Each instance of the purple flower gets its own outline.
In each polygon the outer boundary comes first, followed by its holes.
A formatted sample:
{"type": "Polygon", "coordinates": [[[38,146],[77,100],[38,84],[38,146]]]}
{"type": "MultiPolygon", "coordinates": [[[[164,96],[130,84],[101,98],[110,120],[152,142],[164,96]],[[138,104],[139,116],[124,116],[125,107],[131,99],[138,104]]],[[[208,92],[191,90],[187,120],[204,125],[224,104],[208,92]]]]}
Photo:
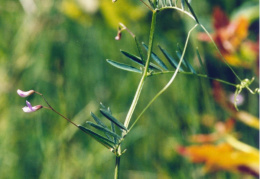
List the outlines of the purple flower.
{"type": "Polygon", "coordinates": [[[36,92],[34,90],[24,91],[23,91],[19,89],[18,88],[17,92],[19,96],[23,97],[27,97],[34,93],[36,92]]]}
{"type": "Polygon", "coordinates": [[[229,97],[229,101],[232,103],[237,105],[238,106],[242,105],[244,103],[244,99],[245,100],[243,95],[241,94],[239,94],[235,96],[235,95],[233,92],[229,97]]]}
{"type": "Polygon", "coordinates": [[[27,106],[26,106],[22,108],[24,112],[28,113],[36,111],[42,108],[44,106],[40,105],[33,106],[29,103],[31,102],[26,101],[27,106]]]}

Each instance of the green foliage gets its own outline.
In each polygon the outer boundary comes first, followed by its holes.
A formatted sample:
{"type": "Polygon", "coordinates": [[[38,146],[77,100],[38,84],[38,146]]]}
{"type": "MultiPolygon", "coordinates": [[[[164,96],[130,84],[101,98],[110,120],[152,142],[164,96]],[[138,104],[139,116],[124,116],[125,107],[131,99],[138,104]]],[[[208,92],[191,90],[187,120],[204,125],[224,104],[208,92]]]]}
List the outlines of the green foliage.
{"type": "MultiPolygon", "coordinates": [[[[114,154],[107,151],[100,143],[110,149],[114,149],[121,138],[120,133],[125,130],[119,119],[124,119],[141,76],[117,70],[112,66],[108,65],[105,59],[119,59],[120,63],[110,60],[110,64],[125,69],[135,69],[139,74],[144,69],[145,59],[132,54],[141,54],[136,49],[134,39],[127,34],[123,34],[121,41],[113,41],[117,29],[108,20],[111,7],[116,6],[127,23],[142,42],[146,41],[149,25],[150,13],[142,3],[131,3],[131,6],[144,9],[138,17],[121,6],[124,0],[106,7],[106,0],[100,0],[96,9],[94,4],[83,5],[75,1],[75,9],[71,4],[67,9],[62,8],[67,0],[49,1],[29,1],[35,2],[36,11],[25,6],[24,1],[15,1],[11,0],[2,2],[0,9],[0,37],[0,108],[1,112],[0,127],[0,168],[1,178],[26,178],[30,179],[41,178],[61,178],[65,179],[74,178],[113,178],[114,154]],[[32,88],[45,94],[48,100],[53,107],[79,125],[79,130],[55,114],[45,111],[29,114],[23,114],[21,109],[24,99],[19,98],[15,92],[17,88],[28,90],[32,88]],[[114,110],[113,115],[107,110],[102,109],[104,115],[107,120],[100,119],[93,114],[98,112],[98,104],[99,100],[112,106],[114,110]],[[139,67],[133,67],[121,64],[121,61],[127,64],[133,62],[139,67]],[[117,50],[126,48],[128,52],[122,51],[124,58],[117,50]],[[91,115],[96,124],[89,122],[85,124],[86,120],[90,121],[91,115]],[[94,112],[89,115],[89,110],[94,112]]],[[[202,177],[199,168],[188,162],[177,154],[175,148],[180,144],[185,144],[190,135],[215,130],[210,124],[217,120],[223,120],[229,117],[228,113],[216,104],[211,93],[212,89],[210,85],[204,85],[206,80],[179,75],[172,86],[143,114],[142,118],[125,140],[123,146],[128,149],[121,160],[122,178],[196,178],[202,177]]],[[[160,19],[160,23],[169,24],[177,24],[181,29],[173,28],[165,30],[158,26],[156,32],[166,32],[155,35],[155,40],[168,51],[168,55],[162,54],[159,48],[154,48],[151,56],[157,65],[150,63],[149,72],[153,73],[168,69],[168,63],[174,63],[170,61],[161,61],[174,51],[176,42],[182,42],[188,31],[185,27],[190,25],[190,21],[181,17],[177,13],[165,12],[164,18],[160,19]],[[181,35],[174,35],[173,31],[181,35]]],[[[220,73],[226,79],[238,83],[225,68],[211,68],[209,63],[220,64],[221,62],[206,49],[200,43],[200,56],[190,50],[183,62],[183,71],[186,64],[189,71],[194,73],[192,65],[196,71],[202,69],[192,60],[196,57],[213,73],[220,73]]],[[[230,11],[239,7],[242,2],[234,0],[217,2],[202,0],[198,3],[192,0],[192,10],[185,0],[185,7],[197,19],[194,13],[209,26],[213,5],[217,4],[230,11]]],[[[158,80],[157,76],[148,80],[139,104],[141,109],[154,96],[168,80],[169,75],[164,75],[158,80]]],[[[244,96],[249,96],[247,102],[238,108],[247,111],[258,117],[258,99],[249,95],[247,91],[242,89],[248,87],[244,85],[237,88],[244,96]]],[[[241,139],[253,146],[258,147],[258,132],[238,124],[239,131],[247,134],[241,139]]],[[[225,172],[204,175],[203,178],[239,178],[238,174],[229,174],[225,172]]],[[[242,70],[236,69],[239,75],[246,79],[255,75],[252,69],[242,70]]],[[[42,100],[32,96],[30,100],[34,104],[43,104],[42,100]]],[[[164,5],[173,6],[177,1],[163,1],[164,5]]],[[[157,8],[153,1],[148,1],[151,7],[157,8]]],[[[120,22],[113,15],[110,21],[120,22]]],[[[228,91],[233,92],[236,88],[226,87],[228,91]]],[[[139,108],[134,117],[140,112],[139,108]]],[[[184,6],[184,1],[179,2],[184,6]]],[[[256,86],[256,82],[250,85],[256,86]]]]}

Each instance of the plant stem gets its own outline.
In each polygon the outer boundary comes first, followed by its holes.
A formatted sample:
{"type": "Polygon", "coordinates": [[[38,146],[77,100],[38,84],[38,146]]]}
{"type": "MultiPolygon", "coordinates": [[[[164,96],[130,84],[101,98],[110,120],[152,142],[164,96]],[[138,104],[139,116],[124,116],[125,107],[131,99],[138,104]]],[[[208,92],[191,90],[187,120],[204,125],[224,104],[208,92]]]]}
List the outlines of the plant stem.
{"type": "MultiPolygon", "coordinates": [[[[140,81],[137,89],[133,100],[127,115],[124,124],[124,126],[127,128],[130,122],[132,116],[135,109],[141,93],[144,82],[148,74],[147,75],[150,60],[151,56],[153,42],[155,29],[156,23],[156,16],[158,11],[157,10],[153,10],[152,21],[151,26],[149,39],[149,43],[147,55],[147,58],[144,70],[143,71],[142,77],[140,81]]],[[[120,155],[121,157],[121,146],[120,144],[116,152],[116,161],[115,168],[114,179],[118,179],[119,177],[120,155]]]]}
{"type": "Polygon", "coordinates": [[[120,160],[120,156],[116,156],[116,161],[115,168],[115,172],[114,179],[119,179],[119,172],[120,160]]]}
{"type": "Polygon", "coordinates": [[[150,32],[149,43],[147,55],[147,58],[144,70],[143,71],[142,77],[140,81],[137,89],[133,100],[127,115],[124,124],[126,128],[127,128],[130,122],[132,116],[135,109],[141,93],[143,85],[145,80],[148,75],[147,74],[150,60],[151,56],[153,41],[154,37],[154,33],[156,24],[156,16],[158,11],[157,10],[153,10],[152,20],[150,32]]]}
{"type": "MultiPolygon", "coordinates": [[[[204,74],[195,74],[191,72],[185,72],[181,71],[177,73],[181,74],[188,75],[198,76],[196,77],[211,79],[222,83],[228,85],[236,87],[237,84],[234,84],[221,79],[215,78],[210,77],[204,74]]],[[[176,71],[165,71],[161,72],[157,72],[149,74],[149,77],[162,74],[171,74],[175,72],[176,71]]]]}

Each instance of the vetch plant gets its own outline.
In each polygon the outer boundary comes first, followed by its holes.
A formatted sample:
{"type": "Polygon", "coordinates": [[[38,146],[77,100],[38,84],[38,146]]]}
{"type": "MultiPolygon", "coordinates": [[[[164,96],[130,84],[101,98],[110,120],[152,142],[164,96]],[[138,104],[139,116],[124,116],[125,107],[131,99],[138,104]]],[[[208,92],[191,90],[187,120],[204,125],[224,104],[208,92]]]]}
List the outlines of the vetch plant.
{"type": "Polygon", "coordinates": [[[127,150],[122,148],[121,144],[126,138],[136,124],[141,118],[144,113],[159,96],[166,91],[173,82],[178,74],[188,75],[201,78],[212,79],[227,85],[232,86],[236,89],[234,97],[234,103],[236,107],[236,98],[243,89],[246,89],[253,94],[259,93],[259,89],[253,90],[249,87],[253,80],[249,80],[247,79],[243,80],[238,76],[219,51],[217,46],[207,30],[200,22],[190,4],[187,0],[176,1],[168,0],[148,0],[148,2],[141,0],[142,3],[151,11],[152,15],[149,39],[148,45],[139,42],[137,38],[124,24],[120,23],[117,36],[114,38],[119,41],[122,37],[122,32],[127,31],[134,39],[139,54],[137,56],[126,51],[121,50],[121,53],[131,61],[138,65],[138,67],[132,66],[128,64],[124,64],[113,60],[107,59],[108,63],[119,69],[135,73],[139,73],[141,76],[133,99],[123,123],[114,116],[110,108],[105,106],[101,103],[100,113],[112,124],[108,126],[92,112],[91,115],[95,122],[95,123],[88,121],[86,122],[87,127],[76,124],[53,108],[41,93],[33,90],[25,91],[17,90],[18,95],[22,97],[27,97],[33,94],[41,95],[47,106],[38,105],[33,107],[27,100],[26,102],[27,106],[23,108],[24,112],[33,112],[42,108],[51,110],[93,138],[105,147],[115,154],[116,159],[115,170],[115,179],[119,178],[119,170],[121,155],[127,150]],[[196,28],[201,28],[206,33],[218,52],[222,59],[240,82],[240,84],[235,84],[221,79],[213,78],[207,75],[198,49],[196,50],[196,54],[201,66],[203,73],[199,73],[188,61],[185,57],[187,51],[187,47],[191,34],[196,28]],[[177,47],[176,54],[179,59],[175,59],[165,48],[160,45],[158,47],[162,54],[172,67],[169,67],[159,57],[153,50],[154,38],[157,19],[157,15],[167,10],[178,11],[193,20],[194,24],[188,33],[183,48],[179,44],[177,47]],[[149,101],[136,118],[132,117],[134,113],[144,86],[147,79],[154,76],[163,75],[166,74],[170,74],[172,75],[170,79],[160,91],[149,101]],[[145,56],[143,50],[147,51],[145,56]],[[175,70],[170,70],[172,68],[175,70]]]}

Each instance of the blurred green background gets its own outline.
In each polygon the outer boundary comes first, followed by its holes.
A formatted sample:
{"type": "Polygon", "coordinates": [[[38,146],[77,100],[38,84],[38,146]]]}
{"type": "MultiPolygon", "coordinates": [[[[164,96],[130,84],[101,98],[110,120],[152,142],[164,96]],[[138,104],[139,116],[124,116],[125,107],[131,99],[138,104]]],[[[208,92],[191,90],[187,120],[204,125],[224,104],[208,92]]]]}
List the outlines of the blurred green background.
{"type": "MultiPolygon", "coordinates": [[[[100,101],[112,109],[114,116],[123,122],[140,79],[140,75],[119,70],[106,63],[106,58],[122,62],[127,62],[126,58],[120,53],[120,49],[137,54],[134,42],[129,34],[123,33],[122,40],[118,41],[114,40],[119,22],[124,23],[139,39],[147,44],[148,40],[151,12],[139,1],[130,1],[120,0],[116,3],[112,4],[110,0],[43,0],[1,0],[0,5],[0,126],[0,178],[16,179],[20,178],[33,179],[37,178],[48,179],[113,178],[115,160],[114,155],[91,138],[80,131],[63,119],[50,111],[44,109],[34,113],[27,114],[23,113],[21,108],[25,105],[25,99],[20,97],[16,93],[16,89],[27,90],[33,89],[43,93],[53,107],[58,111],[72,119],[76,124],[84,124],[86,120],[91,120],[90,111],[101,117],[98,111],[100,101]]],[[[193,164],[175,152],[175,146],[189,144],[188,137],[193,134],[213,132],[213,125],[206,127],[201,123],[203,119],[211,123],[215,121],[223,121],[229,117],[228,113],[216,104],[212,96],[212,88],[207,80],[189,76],[179,75],[172,85],[147,111],[126,139],[123,145],[128,151],[122,156],[120,169],[122,178],[234,178],[240,178],[240,174],[233,174],[221,171],[217,173],[201,175],[199,165],[193,164]]],[[[159,43],[174,55],[178,42],[183,47],[187,32],[192,22],[179,13],[168,11],[158,16],[158,26],[156,30],[155,45],[159,43]]],[[[192,5],[199,18],[208,29],[212,32],[212,8],[218,5],[230,16],[246,6],[243,0],[216,1],[210,0],[193,0],[192,5]]],[[[219,78],[237,82],[222,64],[216,59],[208,46],[197,41],[194,35],[188,49],[189,62],[194,57],[195,47],[199,46],[205,60],[215,65],[209,65],[211,73],[219,74],[219,78]]],[[[135,118],[148,101],[169,80],[170,76],[151,77],[147,82],[134,115],[135,118]]],[[[258,131],[245,126],[238,122],[237,129],[241,134],[241,141],[258,148],[258,131]]],[[[258,97],[244,91],[245,103],[240,108],[258,117],[258,97]]],[[[234,68],[242,78],[257,76],[256,69],[234,68]]],[[[251,25],[252,37],[256,41],[258,30],[258,17],[251,25]]],[[[34,95],[27,98],[33,105],[45,103],[39,96],[34,95]]],[[[224,86],[230,93],[236,89],[224,86]]],[[[247,4],[254,3],[258,5],[258,1],[250,0],[247,4]]],[[[159,53],[159,49],[155,46],[154,51],[159,53]]],[[[195,68],[200,68],[194,64],[195,68]]]]}

